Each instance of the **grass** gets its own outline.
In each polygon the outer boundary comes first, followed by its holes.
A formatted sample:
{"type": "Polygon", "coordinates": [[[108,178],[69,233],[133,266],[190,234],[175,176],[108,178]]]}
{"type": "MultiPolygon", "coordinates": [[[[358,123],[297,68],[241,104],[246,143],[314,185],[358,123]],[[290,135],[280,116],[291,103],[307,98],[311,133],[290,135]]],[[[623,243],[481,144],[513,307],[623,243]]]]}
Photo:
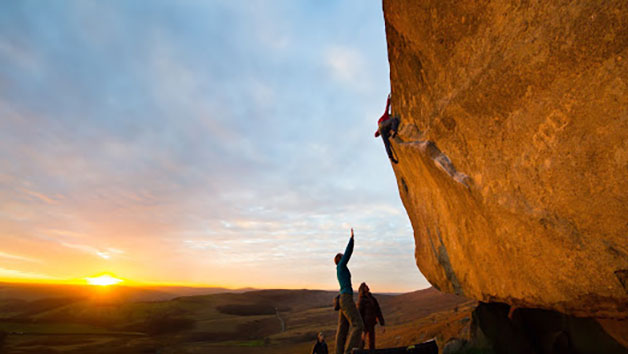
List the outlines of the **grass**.
{"type": "MultiPolygon", "coordinates": [[[[11,334],[6,338],[9,351],[18,352],[44,348],[49,351],[66,352],[90,352],[96,347],[119,353],[138,352],[140,348],[159,350],[163,353],[194,353],[217,352],[228,354],[250,353],[255,354],[282,354],[310,351],[317,332],[324,331],[331,351],[338,315],[331,307],[332,292],[286,291],[282,290],[236,294],[220,294],[179,298],[168,301],[112,303],[83,300],[58,306],[14,321],[0,321],[0,331],[12,333],[22,332],[26,335],[11,334]],[[151,335],[144,335],[148,321],[162,318],[190,321],[190,326],[177,331],[155,332],[151,335]],[[280,323],[275,314],[258,314],[259,304],[280,308],[280,317],[285,321],[286,329],[282,333],[280,323]],[[224,309],[238,309],[233,313],[224,309]]],[[[378,326],[377,339],[379,346],[404,346],[414,344],[438,335],[445,340],[452,336],[456,336],[464,325],[462,321],[469,314],[462,305],[459,311],[453,311],[453,300],[445,297],[442,303],[438,303],[438,294],[428,292],[399,298],[388,296],[378,296],[388,325],[384,334],[378,326]]],[[[14,310],[8,305],[5,310],[14,310]]],[[[0,312],[0,318],[7,315],[0,312]]]]}
{"type": "Polygon", "coordinates": [[[260,347],[265,345],[265,341],[263,340],[250,340],[248,341],[228,341],[212,343],[211,346],[234,347],[260,347]]]}
{"type": "Polygon", "coordinates": [[[113,335],[128,335],[133,336],[144,335],[144,333],[127,331],[112,331],[105,328],[82,324],[70,323],[27,323],[5,322],[0,322],[0,332],[4,332],[8,334],[29,335],[86,335],[90,334],[113,335]]]}
{"type": "Polygon", "coordinates": [[[435,338],[439,347],[442,348],[447,340],[454,337],[461,338],[468,336],[465,332],[468,328],[468,324],[470,320],[473,307],[473,303],[469,303],[457,311],[448,310],[437,312],[410,322],[406,322],[386,327],[385,332],[382,327],[376,326],[376,333],[377,341],[381,347],[394,347],[411,345],[435,338]]]}

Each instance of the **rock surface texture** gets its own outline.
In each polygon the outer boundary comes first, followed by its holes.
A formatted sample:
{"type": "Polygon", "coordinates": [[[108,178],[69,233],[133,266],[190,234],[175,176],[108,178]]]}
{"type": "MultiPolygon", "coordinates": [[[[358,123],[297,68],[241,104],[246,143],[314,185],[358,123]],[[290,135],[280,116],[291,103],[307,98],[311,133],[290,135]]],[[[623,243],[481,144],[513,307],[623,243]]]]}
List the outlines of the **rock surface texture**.
{"type": "Polygon", "coordinates": [[[429,281],[441,290],[488,302],[498,301],[521,307],[552,309],[569,315],[617,319],[628,318],[628,8],[627,1],[559,1],[383,0],[393,98],[393,113],[401,118],[399,137],[392,143],[400,163],[393,165],[402,199],[414,229],[417,265],[429,281]]]}

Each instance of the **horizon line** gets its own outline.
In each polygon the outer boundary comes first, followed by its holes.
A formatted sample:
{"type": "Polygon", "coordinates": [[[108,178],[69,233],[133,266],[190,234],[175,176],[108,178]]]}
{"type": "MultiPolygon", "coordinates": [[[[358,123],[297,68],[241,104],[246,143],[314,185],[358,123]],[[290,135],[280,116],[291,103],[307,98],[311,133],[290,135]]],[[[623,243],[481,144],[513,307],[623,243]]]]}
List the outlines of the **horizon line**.
{"type": "MultiPolygon", "coordinates": [[[[340,290],[336,289],[313,288],[293,287],[274,287],[262,288],[247,286],[234,287],[194,283],[190,284],[180,283],[165,283],[143,282],[131,281],[124,278],[124,282],[109,286],[112,287],[151,288],[152,287],[178,287],[202,289],[204,288],[211,289],[220,289],[236,291],[242,291],[285,290],[298,290],[321,291],[336,292],[340,290]]],[[[45,285],[68,286],[77,286],[94,287],[88,283],[83,279],[71,280],[48,280],[26,279],[12,279],[8,280],[4,279],[0,279],[0,284],[31,285],[45,285]]],[[[377,294],[401,294],[433,288],[430,284],[428,287],[405,291],[391,290],[373,292],[377,294]]]]}

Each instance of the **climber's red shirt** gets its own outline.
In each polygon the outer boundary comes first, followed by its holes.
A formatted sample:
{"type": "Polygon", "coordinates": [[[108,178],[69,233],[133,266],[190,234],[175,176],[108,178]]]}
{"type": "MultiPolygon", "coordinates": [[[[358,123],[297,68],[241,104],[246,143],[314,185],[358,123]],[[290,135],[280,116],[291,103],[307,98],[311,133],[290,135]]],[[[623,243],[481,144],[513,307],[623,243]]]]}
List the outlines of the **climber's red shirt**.
{"type": "MultiPolygon", "coordinates": [[[[391,102],[390,97],[387,100],[386,108],[384,113],[380,118],[378,121],[378,126],[383,122],[389,119],[390,119],[389,110],[391,102]]],[[[377,138],[380,134],[379,129],[375,132],[375,137],[377,138]]]]}
{"type": "Polygon", "coordinates": [[[388,112],[385,112],[380,118],[378,121],[378,125],[387,120],[391,117],[390,116],[388,112]]]}

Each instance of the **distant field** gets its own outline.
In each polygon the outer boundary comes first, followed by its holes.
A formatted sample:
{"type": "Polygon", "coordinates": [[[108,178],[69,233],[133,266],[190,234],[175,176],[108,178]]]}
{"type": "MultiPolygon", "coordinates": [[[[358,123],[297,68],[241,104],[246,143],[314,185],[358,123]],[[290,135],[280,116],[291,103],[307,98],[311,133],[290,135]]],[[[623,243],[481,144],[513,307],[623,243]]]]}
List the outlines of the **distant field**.
{"type": "Polygon", "coordinates": [[[137,332],[130,332],[112,331],[107,329],[84,324],[72,323],[57,323],[53,322],[37,323],[9,322],[11,321],[3,320],[5,321],[0,322],[0,332],[4,332],[8,334],[28,334],[32,335],[59,334],[101,334],[124,335],[144,335],[143,333],[137,332]]]}
{"type": "MultiPolygon", "coordinates": [[[[330,306],[336,292],[305,290],[265,290],[242,293],[225,293],[180,297],[165,301],[146,302],[115,299],[109,302],[105,299],[73,298],[38,299],[30,301],[0,298],[0,344],[4,350],[13,353],[114,353],[118,354],[146,352],[175,353],[257,353],[262,354],[305,353],[309,351],[318,332],[324,331],[332,350],[338,313],[330,306]]],[[[469,313],[473,303],[463,298],[440,293],[432,288],[412,293],[397,295],[377,295],[388,324],[385,333],[378,328],[378,344],[389,346],[408,345],[434,337],[458,336],[470,319],[469,313]]]]}

